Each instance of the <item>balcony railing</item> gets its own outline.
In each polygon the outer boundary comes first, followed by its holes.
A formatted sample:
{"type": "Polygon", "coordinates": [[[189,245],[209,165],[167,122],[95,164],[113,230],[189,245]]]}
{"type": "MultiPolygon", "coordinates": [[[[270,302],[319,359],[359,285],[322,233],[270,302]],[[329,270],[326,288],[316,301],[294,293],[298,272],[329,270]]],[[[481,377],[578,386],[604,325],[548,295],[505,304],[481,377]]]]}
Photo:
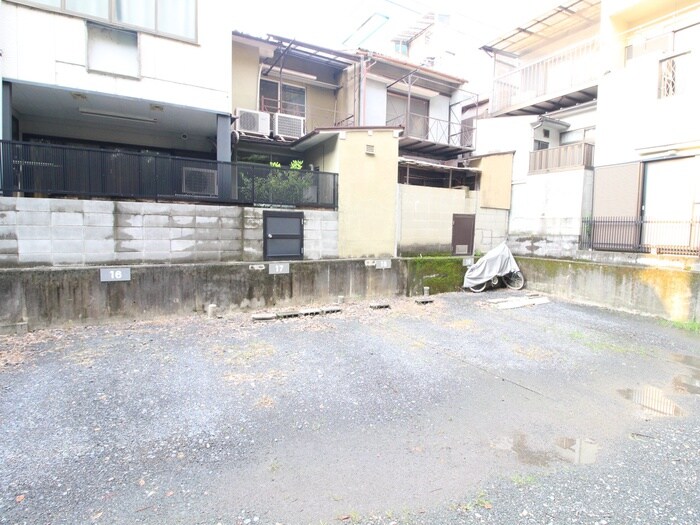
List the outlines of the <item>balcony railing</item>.
{"type": "Polygon", "coordinates": [[[469,147],[473,147],[474,132],[474,128],[463,122],[456,122],[434,118],[419,114],[411,113],[407,115],[402,115],[386,121],[387,126],[400,126],[404,127],[406,136],[439,144],[448,144],[454,146],[469,147]]]}
{"type": "Polygon", "coordinates": [[[491,114],[496,114],[512,108],[525,106],[538,100],[546,100],[548,96],[558,96],[579,89],[598,84],[598,68],[599,44],[598,39],[593,39],[585,42],[559,53],[530,64],[515,69],[495,79],[493,89],[493,99],[491,105],[491,114]]]}
{"type": "Polygon", "coordinates": [[[290,102],[282,100],[281,107],[278,99],[266,97],[261,97],[260,106],[260,111],[268,113],[279,113],[301,117],[305,117],[306,127],[306,131],[310,132],[318,128],[339,127],[350,127],[355,125],[354,115],[347,115],[331,109],[290,102]]]}
{"type": "Polygon", "coordinates": [[[557,147],[530,152],[529,167],[529,172],[532,173],[579,168],[589,168],[593,166],[594,145],[586,143],[575,143],[557,147]]]}
{"type": "Polygon", "coordinates": [[[589,217],[582,220],[580,239],[580,249],[585,249],[639,253],[666,254],[700,256],[700,220],[675,221],[646,220],[639,217],[589,217]]]}
{"type": "Polygon", "coordinates": [[[159,201],[180,201],[228,204],[305,207],[337,209],[337,174],[317,171],[285,169],[250,163],[230,163],[207,160],[113,150],[79,148],[27,142],[0,141],[0,171],[3,195],[133,199],[159,201]]]}

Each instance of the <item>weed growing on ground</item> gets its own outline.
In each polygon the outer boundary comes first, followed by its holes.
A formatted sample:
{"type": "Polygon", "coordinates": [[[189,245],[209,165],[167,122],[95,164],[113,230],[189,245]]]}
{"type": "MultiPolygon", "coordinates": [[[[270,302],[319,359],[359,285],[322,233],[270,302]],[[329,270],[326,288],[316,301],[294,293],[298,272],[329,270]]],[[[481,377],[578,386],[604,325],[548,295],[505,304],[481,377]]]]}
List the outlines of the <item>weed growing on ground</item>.
{"type": "Polygon", "coordinates": [[[662,322],[663,324],[694,333],[700,333],[700,321],[671,321],[663,320],[662,322]]]}
{"type": "Polygon", "coordinates": [[[452,505],[452,509],[458,512],[466,513],[476,509],[490,509],[494,506],[487,498],[486,492],[482,490],[477,494],[476,498],[472,501],[465,502],[454,504],[452,505]]]}
{"type": "Polygon", "coordinates": [[[525,475],[519,473],[512,476],[511,480],[516,486],[521,487],[529,486],[534,484],[537,480],[536,476],[531,474],[525,475]]]}

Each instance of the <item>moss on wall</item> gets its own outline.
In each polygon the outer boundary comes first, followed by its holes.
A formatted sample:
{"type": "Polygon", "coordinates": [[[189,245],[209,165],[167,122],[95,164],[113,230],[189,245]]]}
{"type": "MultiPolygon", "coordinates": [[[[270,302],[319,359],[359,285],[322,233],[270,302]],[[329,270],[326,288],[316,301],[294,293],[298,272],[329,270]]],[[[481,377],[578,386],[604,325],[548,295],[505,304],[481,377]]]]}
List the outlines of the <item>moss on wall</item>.
{"type": "Polygon", "coordinates": [[[462,258],[456,257],[421,257],[417,258],[407,259],[408,273],[408,293],[411,295],[420,295],[423,291],[423,287],[428,286],[431,294],[457,291],[461,290],[466,269],[462,266],[462,258]]]}

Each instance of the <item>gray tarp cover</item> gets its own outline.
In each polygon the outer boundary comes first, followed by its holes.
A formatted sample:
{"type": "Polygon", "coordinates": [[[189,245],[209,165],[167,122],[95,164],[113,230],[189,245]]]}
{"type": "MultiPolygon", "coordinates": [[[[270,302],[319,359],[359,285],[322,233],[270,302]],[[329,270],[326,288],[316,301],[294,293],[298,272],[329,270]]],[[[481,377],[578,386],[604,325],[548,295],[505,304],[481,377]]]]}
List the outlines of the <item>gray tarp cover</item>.
{"type": "Polygon", "coordinates": [[[468,269],[465,275],[463,287],[467,288],[476,286],[488,281],[494,276],[501,276],[514,271],[520,270],[507,245],[503,242],[488,252],[473,265],[468,269]]]}

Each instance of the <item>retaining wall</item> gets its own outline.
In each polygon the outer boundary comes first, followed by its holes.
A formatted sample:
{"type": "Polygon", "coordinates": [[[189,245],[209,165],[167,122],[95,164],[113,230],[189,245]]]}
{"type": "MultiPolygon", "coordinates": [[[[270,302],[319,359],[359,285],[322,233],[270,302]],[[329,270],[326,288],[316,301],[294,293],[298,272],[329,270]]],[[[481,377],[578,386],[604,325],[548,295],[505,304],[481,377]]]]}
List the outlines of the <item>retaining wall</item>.
{"type": "MultiPolygon", "coordinates": [[[[216,304],[221,311],[285,305],[325,304],[335,302],[340,294],[349,299],[421,294],[424,286],[429,286],[432,293],[460,290],[465,270],[459,257],[391,259],[391,268],[382,270],[358,259],[290,262],[290,274],[270,275],[268,264],[230,263],[135,266],[131,268],[131,280],[127,282],[101,282],[99,267],[64,269],[54,268],[0,269],[0,333],[75,322],[93,322],[114,317],[133,318],[204,311],[208,304],[216,304]]],[[[590,262],[518,257],[529,290],[540,291],[576,302],[582,302],[680,321],[700,321],[700,272],[690,270],[647,268],[590,262]]]]}
{"type": "Polygon", "coordinates": [[[547,293],[573,301],[593,304],[605,307],[680,321],[700,321],[700,272],[667,268],[645,267],[590,262],[518,257],[517,260],[527,280],[527,285],[529,289],[547,293]]]}
{"type": "Polygon", "coordinates": [[[340,294],[347,297],[377,297],[406,294],[406,264],[395,260],[390,268],[382,270],[365,264],[365,260],[333,260],[335,261],[291,262],[289,274],[270,275],[268,264],[257,263],[199,264],[137,266],[131,267],[131,280],[122,282],[101,282],[99,267],[66,269],[44,268],[0,270],[0,331],[8,332],[76,322],[93,322],[114,317],[123,318],[141,318],[158,315],[190,313],[203,310],[210,304],[215,304],[223,311],[278,305],[297,305],[335,302],[340,294]]]}

